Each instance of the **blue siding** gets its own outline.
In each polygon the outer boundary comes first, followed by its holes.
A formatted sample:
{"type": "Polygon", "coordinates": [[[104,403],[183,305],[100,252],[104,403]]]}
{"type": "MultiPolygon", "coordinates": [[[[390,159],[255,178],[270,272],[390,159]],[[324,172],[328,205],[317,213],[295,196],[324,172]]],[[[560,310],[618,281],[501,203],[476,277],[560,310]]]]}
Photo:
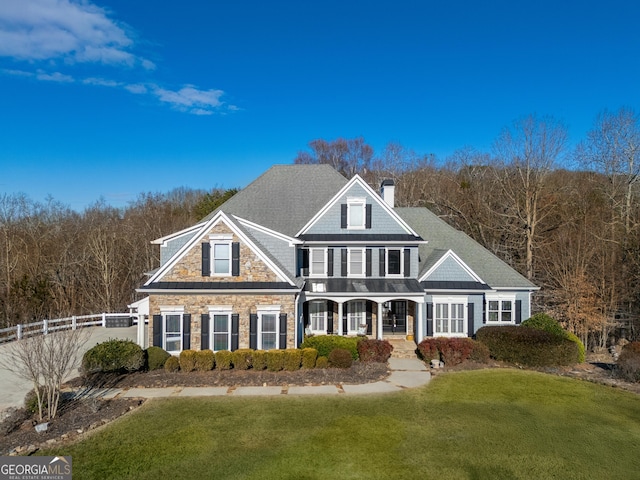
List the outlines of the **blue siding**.
{"type": "Polygon", "coordinates": [[[443,263],[433,272],[425,280],[434,281],[477,281],[453,258],[450,257],[445,259],[443,263]]]}
{"type": "Polygon", "coordinates": [[[289,242],[248,227],[246,227],[251,236],[263,247],[263,251],[268,252],[273,257],[279,261],[283,267],[287,269],[289,273],[294,273],[296,270],[296,266],[295,247],[289,246],[289,242]]]}
{"type": "Polygon", "coordinates": [[[196,232],[191,232],[193,233],[186,234],[166,242],[166,245],[161,245],[160,250],[160,266],[164,265],[168,261],[189,241],[192,239],[196,232]]]}

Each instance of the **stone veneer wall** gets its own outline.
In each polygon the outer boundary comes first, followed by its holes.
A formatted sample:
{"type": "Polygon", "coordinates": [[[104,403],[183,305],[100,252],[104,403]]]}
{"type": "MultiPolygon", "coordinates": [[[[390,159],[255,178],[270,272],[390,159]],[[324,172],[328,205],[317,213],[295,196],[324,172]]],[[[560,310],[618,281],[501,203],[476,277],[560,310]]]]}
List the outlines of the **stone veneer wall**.
{"type": "Polygon", "coordinates": [[[231,230],[224,224],[220,223],[214,227],[198,241],[196,245],[174,266],[160,279],[165,282],[186,282],[190,281],[207,282],[239,282],[243,281],[260,282],[271,282],[282,281],[257,255],[234,234],[232,242],[240,242],[240,276],[202,276],[202,254],[201,243],[209,241],[209,234],[232,234],[231,230]]]}
{"type": "MultiPolygon", "coordinates": [[[[153,315],[160,314],[160,307],[184,307],[184,313],[191,314],[191,349],[200,351],[201,337],[201,314],[209,314],[209,306],[232,306],[232,313],[239,313],[239,348],[249,348],[249,315],[257,313],[257,305],[280,305],[280,313],[287,313],[287,348],[295,348],[295,332],[296,324],[294,302],[295,304],[295,295],[276,294],[231,294],[215,295],[193,294],[167,294],[163,295],[153,294],[150,297],[150,319],[152,320],[153,315]]],[[[149,345],[153,345],[153,321],[150,322],[148,331],[149,335],[149,345]]]]}

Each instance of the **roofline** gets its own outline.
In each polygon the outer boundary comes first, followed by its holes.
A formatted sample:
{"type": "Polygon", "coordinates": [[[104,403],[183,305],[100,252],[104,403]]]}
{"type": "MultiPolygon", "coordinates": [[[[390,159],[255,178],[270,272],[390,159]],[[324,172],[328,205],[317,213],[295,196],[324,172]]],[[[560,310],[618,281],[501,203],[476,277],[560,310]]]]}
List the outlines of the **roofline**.
{"type": "Polygon", "coordinates": [[[476,274],[452,249],[448,249],[438,260],[434,265],[421,276],[419,277],[419,281],[426,281],[426,278],[438,268],[442,265],[447,258],[452,258],[473,278],[478,282],[485,284],[488,284],[476,274]]]}
{"type": "Polygon", "coordinates": [[[429,242],[425,240],[407,241],[371,241],[367,240],[353,241],[326,241],[315,240],[313,241],[303,241],[302,244],[305,245],[359,245],[366,244],[372,247],[381,247],[389,245],[411,245],[426,244],[429,242]]]}
{"type": "Polygon", "coordinates": [[[255,229],[265,234],[272,236],[281,240],[286,241],[290,243],[290,245],[294,245],[304,243],[300,240],[289,236],[277,231],[268,228],[240,217],[233,215],[233,216],[242,226],[255,229]]]}
{"type": "Polygon", "coordinates": [[[201,228],[202,224],[203,223],[199,223],[179,231],[151,241],[150,244],[164,245],[168,240],[179,237],[192,231],[201,228]]]}
{"type": "Polygon", "coordinates": [[[297,287],[296,288],[286,289],[218,289],[214,290],[210,289],[168,289],[146,288],[142,288],[136,289],[136,292],[152,294],[204,294],[211,295],[212,293],[239,294],[280,294],[284,293],[289,294],[301,293],[302,289],[297,287]]]}

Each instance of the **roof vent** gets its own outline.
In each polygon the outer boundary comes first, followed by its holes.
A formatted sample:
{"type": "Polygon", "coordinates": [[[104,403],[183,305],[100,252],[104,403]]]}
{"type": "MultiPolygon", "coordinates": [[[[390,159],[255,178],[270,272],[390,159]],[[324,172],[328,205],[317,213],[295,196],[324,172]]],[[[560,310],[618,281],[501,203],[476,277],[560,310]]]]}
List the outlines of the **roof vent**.
{"type": "Polygon", "coordinates": [[[392,208],[394,208],[394,194],[395,188],[394,181],[390,179],[382,180],[381,189],[381,195],[384,202],[392,208]]]}

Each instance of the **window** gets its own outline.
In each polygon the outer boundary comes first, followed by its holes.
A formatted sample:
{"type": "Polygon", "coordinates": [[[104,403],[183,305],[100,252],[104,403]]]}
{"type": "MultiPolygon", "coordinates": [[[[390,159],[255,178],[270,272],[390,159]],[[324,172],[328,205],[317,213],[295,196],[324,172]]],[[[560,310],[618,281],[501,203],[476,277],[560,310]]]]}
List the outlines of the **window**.
{"type": "Polygon", "coordinates": [[[347,229],[365,229],[365,210],[366,198],[348,198],[347,201],[347,229]]]}
{"type": "Polygon", "coordinates": [[[365,249],[348,249],[348,276],[361,277],[365,275],[365,249]]]}
{"type": "Polygon", "coordinates": [[[230,350],[230,338],[231,334],[230,321],[230,313],[213,312],[211,313],[212,325],[211,333],[212,337],[212,341],[211,343],[213,351],[230,350]]]}
{"type": "Polygon", "coordinates": [[[345,333],[354,335],[358,333],[359,326],[366,324],[364,301],[358,300],[360,301],[352,301],[347,304],[348,331],[345,333]]]}
{"type": "Polygon", "coordinates": [[[402,275],[402,251],[399,249],[388,249],[387,252],[387,275],[402,275]]]}
{"type": "Polygon", "coordinates": [[[223,243],[213,243],[212,246],[213,253],[212,258],[212,271],[214,275],[231,275],[231,242],[225,242],[223,243]]]}
{"type": "Polygon", "coordinates": [[[487,298],[487,323],[513,323],[514,317],[513,307],[515,303],[514,298],[501,298],[491,299],[487,298]]]}
{"type": "Polygon", "coordinates": [[[467,302],[466,297],[434,297],[434,335],[439,336],[461,336],[465,335],[467,302]]]}
{"type": "Polygon", "coordinates": [[[309,250],[310,260],[310,276],[326,276],[326,250],[319,248],[313,248],[309,250]]]}
{"type": "Polygon", "coordinates": [[[311,332],[314,334],[326,334],[326,318],[327,320],[326,302],[322,301],[313,301],[309,303],[310,326],[311,332]]]}
{"type": "Polygon", "coordinates": [[[179,353],[182,349],[182,334],[183,316],[182,312],[167,312],[163,314],[164,330],[163,343],[163,348],[170,353],[179,353]]]}
{"type": "Polygon", "coordinates": [[[278,313],[259,313],[259,349],[265,350],[276,349],[278,348],[278,313]]]}

